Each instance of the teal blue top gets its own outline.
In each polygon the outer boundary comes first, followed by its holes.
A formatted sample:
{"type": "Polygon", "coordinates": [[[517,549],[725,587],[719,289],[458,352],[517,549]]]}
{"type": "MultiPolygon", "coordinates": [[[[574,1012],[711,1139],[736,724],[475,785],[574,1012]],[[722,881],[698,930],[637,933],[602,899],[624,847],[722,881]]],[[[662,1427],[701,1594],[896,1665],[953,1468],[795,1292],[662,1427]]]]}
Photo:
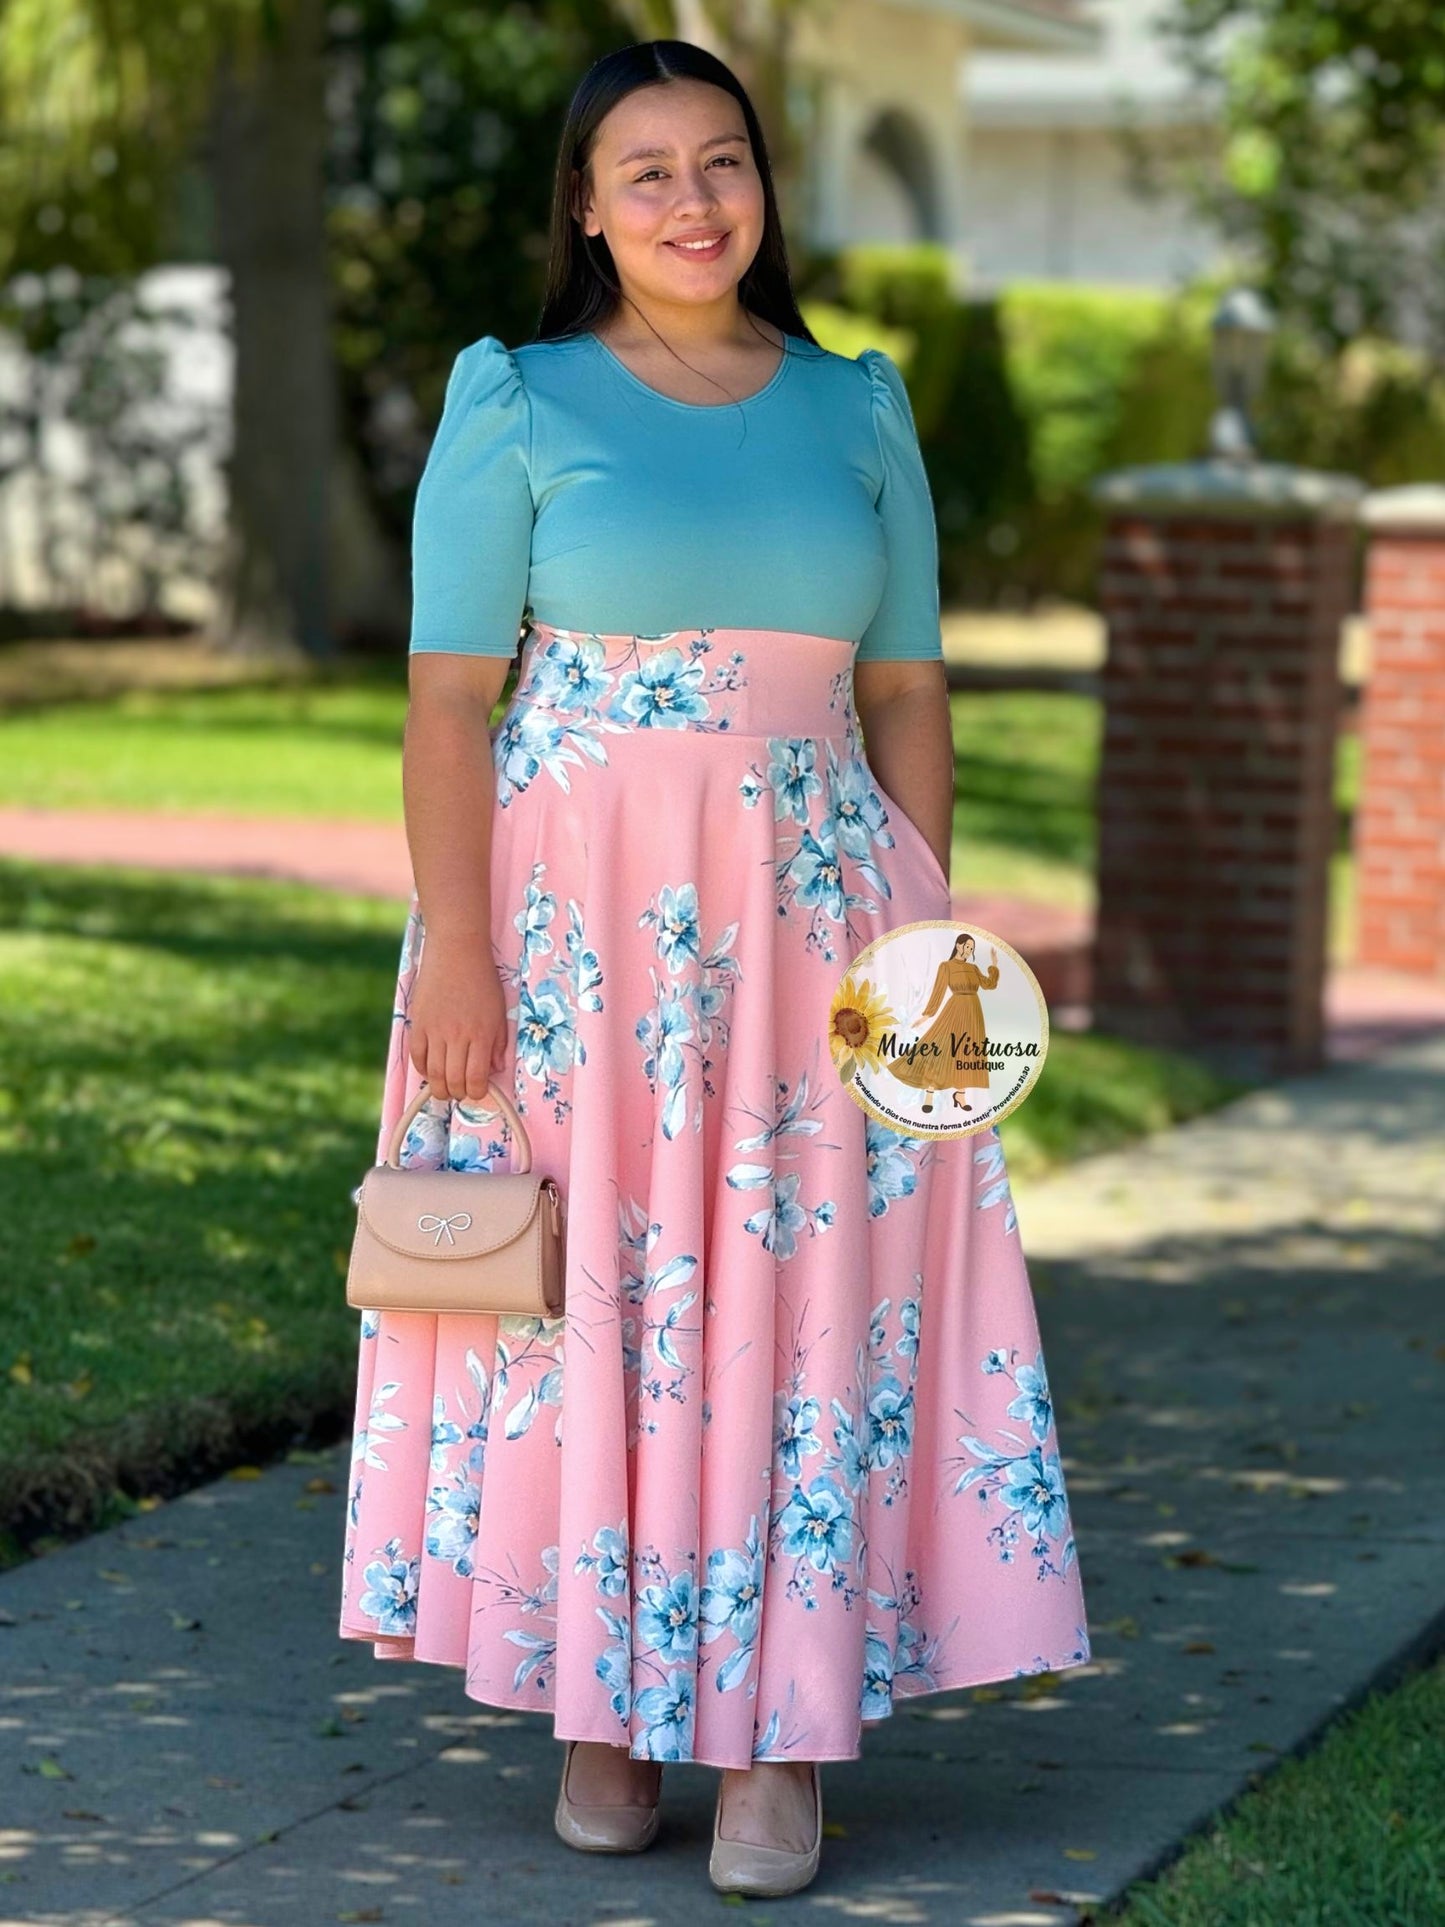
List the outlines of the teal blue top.
{"type": "Polygon", "coordinates": [[[700,626],[792,630],[858,642],[855,660],[941,658],[937,540],[931,497],[906,390],[894,361],[875,348],[850,359],[792,336],[773,379],[741,403],[691,404],[665,396],[635,375],[591,333],[528,343],[510,351],[489,335],[461,349],[450,372],[442,416],[417,491],[413,526],[413,609],[410,650],[511,656],[526,617],[556,628],[604,634],[660,635],[700,626]]]}

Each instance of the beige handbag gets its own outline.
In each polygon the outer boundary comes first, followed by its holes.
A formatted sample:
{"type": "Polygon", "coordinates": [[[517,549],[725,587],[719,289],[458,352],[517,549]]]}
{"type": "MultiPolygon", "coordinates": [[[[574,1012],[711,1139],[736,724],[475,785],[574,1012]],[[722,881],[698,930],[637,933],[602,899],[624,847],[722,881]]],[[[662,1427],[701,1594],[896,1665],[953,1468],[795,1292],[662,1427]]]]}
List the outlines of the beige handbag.
{"type": "Polygon", "coordinates": [[[359,1211],[347,1278],[347,1303],[355,1308],[558,1317],[564,1304],[565,1212],[557,1181],[531,1171],[531,1144],[521,1117],[493,1079],[482,1102],[487,1114],[504,1114],[513,1137],[514,1167],[511,1171],[477,1172],[402,1167],[398,1159],[407,1128],[429,1094],[426,1080],[395,1126],[385,1161],[371,1166],[352,1195],[359,1211]]]}

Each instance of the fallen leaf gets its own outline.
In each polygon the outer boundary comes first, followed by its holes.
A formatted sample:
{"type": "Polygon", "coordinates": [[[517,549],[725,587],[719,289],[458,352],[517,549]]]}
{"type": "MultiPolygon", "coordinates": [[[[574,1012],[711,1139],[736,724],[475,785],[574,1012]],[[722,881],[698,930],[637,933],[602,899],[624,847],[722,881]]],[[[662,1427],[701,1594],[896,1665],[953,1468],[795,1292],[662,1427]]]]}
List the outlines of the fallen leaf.
{"type": "Polygon", "coordinates": [[[1048,1696],[1054,1692],[1060,1683],[1059,1674],[1046,1670],[1026,1677],[1021,1681],[1019,1697],[1026,1701],[1048,1696]]]}
{"type": "Polygon", "coordinates": [[[42,1756],[35,1769],[41,1777],[52,1779],[71,1779],[75,1777],[62,1763],[50,1756],[42,1756]]]}
{"type": "Polygon", "coordinates": [[[232,1468],[226,1473],[226,1477],[235,1480],[256,1480],[263,1476],[263,1469],[254,1465],[241,1465],[232,1468]]]}
{"type": "Polygon", "coordinates": [[[1064,1856],[1074,1860],[1092,1860],[1097,1857],[1097,1850],[1077,1848],[1063,1848],[1064,1856]]]}

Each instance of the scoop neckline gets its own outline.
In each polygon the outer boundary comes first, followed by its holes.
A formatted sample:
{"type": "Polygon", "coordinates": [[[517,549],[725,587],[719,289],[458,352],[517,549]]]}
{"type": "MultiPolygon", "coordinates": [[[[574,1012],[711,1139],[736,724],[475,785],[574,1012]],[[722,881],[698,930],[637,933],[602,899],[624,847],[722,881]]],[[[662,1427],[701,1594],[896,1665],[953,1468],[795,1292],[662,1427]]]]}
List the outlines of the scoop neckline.
{"type": "Polygon", "coordinates": [[[784,334],[782,354],[778,368],[763,387],[749,395],[727,403],[690,403],[665,394],[640,378],[621,359],[593,330],[587,330],[584,335],[631,385],[660,402],[689,413],[720,413],[739,406],[746,407],[762,401],[780,385],[793,358],[790,337],[784,334]]]}

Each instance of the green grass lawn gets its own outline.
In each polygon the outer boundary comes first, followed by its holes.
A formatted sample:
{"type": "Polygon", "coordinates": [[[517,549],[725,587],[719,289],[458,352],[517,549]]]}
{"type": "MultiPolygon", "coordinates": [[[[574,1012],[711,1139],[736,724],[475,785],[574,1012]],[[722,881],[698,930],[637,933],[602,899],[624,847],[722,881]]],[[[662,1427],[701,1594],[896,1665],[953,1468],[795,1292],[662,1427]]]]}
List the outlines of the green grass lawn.
{"type": "Polygon", "coordinates": [[[1131,1887],[1121,1910],[1091,1917],[1112,1927],[1438,1927],[1445,1919],[1445,1661],[1409,1675],[1395,1690],[1372,1694],[1361,1707],[1333,1724],[1310,1753],[1284,1762],[1187,1848],[1160,1879],[1131,1887]]]}
{"type": "MultiPolygon", "coordinates": [[[[26,1518],[92,1527],[129,1493],[177,1489],[258,1446],[349,1415],[356,1324],[344,1301],[344,1266],[355,1218],[348,1194],[373,1155],[405,905],[276,883],[0,861],[0,1001],[6,1012],[0,1098],[0,1207],[4,1213],[9,1287],[0,1299],[0,1462],[7,1467],[0,1527],[24,1537],[26,1518]]],[[[1001,1126],[1013,1169],[1020,1174],[1162,1127],[1242,1089],[1183,1060],[1099,1038],[1054,1034],[1040,1087],[1001,1126]]]]}
{"type": "Polygon", "coordinates": [[[405,675],[389,668],[349,667],[344,674],[318,671],[312,684],[254,685],[191,691],[139,690],[105,701],[60,703],[0,712],[0,804],[232,812],[260,815],[312,814],[374,820],[401,819],[400,754],[406,699],[405,675]]]}
{"type": "Polygon", "coordinates": [[[349,1405],[356,1316],[345,1307],[342,1262],[353,1216],[348,1194],[371,1158],[404,908],[292,886],[5,863],[0,865],[0,1002],[6,1013],[0,1086],[0,1193],[6,1230],[6,1289],[0,1301],[0,1529],[25,1532],[28,1521],[87,1528],[112,1516],[117,1485],[138,1493],[179,1490],[269,1439],[284,1444],[316,1418],[331,1424],[349,1405]]]}

